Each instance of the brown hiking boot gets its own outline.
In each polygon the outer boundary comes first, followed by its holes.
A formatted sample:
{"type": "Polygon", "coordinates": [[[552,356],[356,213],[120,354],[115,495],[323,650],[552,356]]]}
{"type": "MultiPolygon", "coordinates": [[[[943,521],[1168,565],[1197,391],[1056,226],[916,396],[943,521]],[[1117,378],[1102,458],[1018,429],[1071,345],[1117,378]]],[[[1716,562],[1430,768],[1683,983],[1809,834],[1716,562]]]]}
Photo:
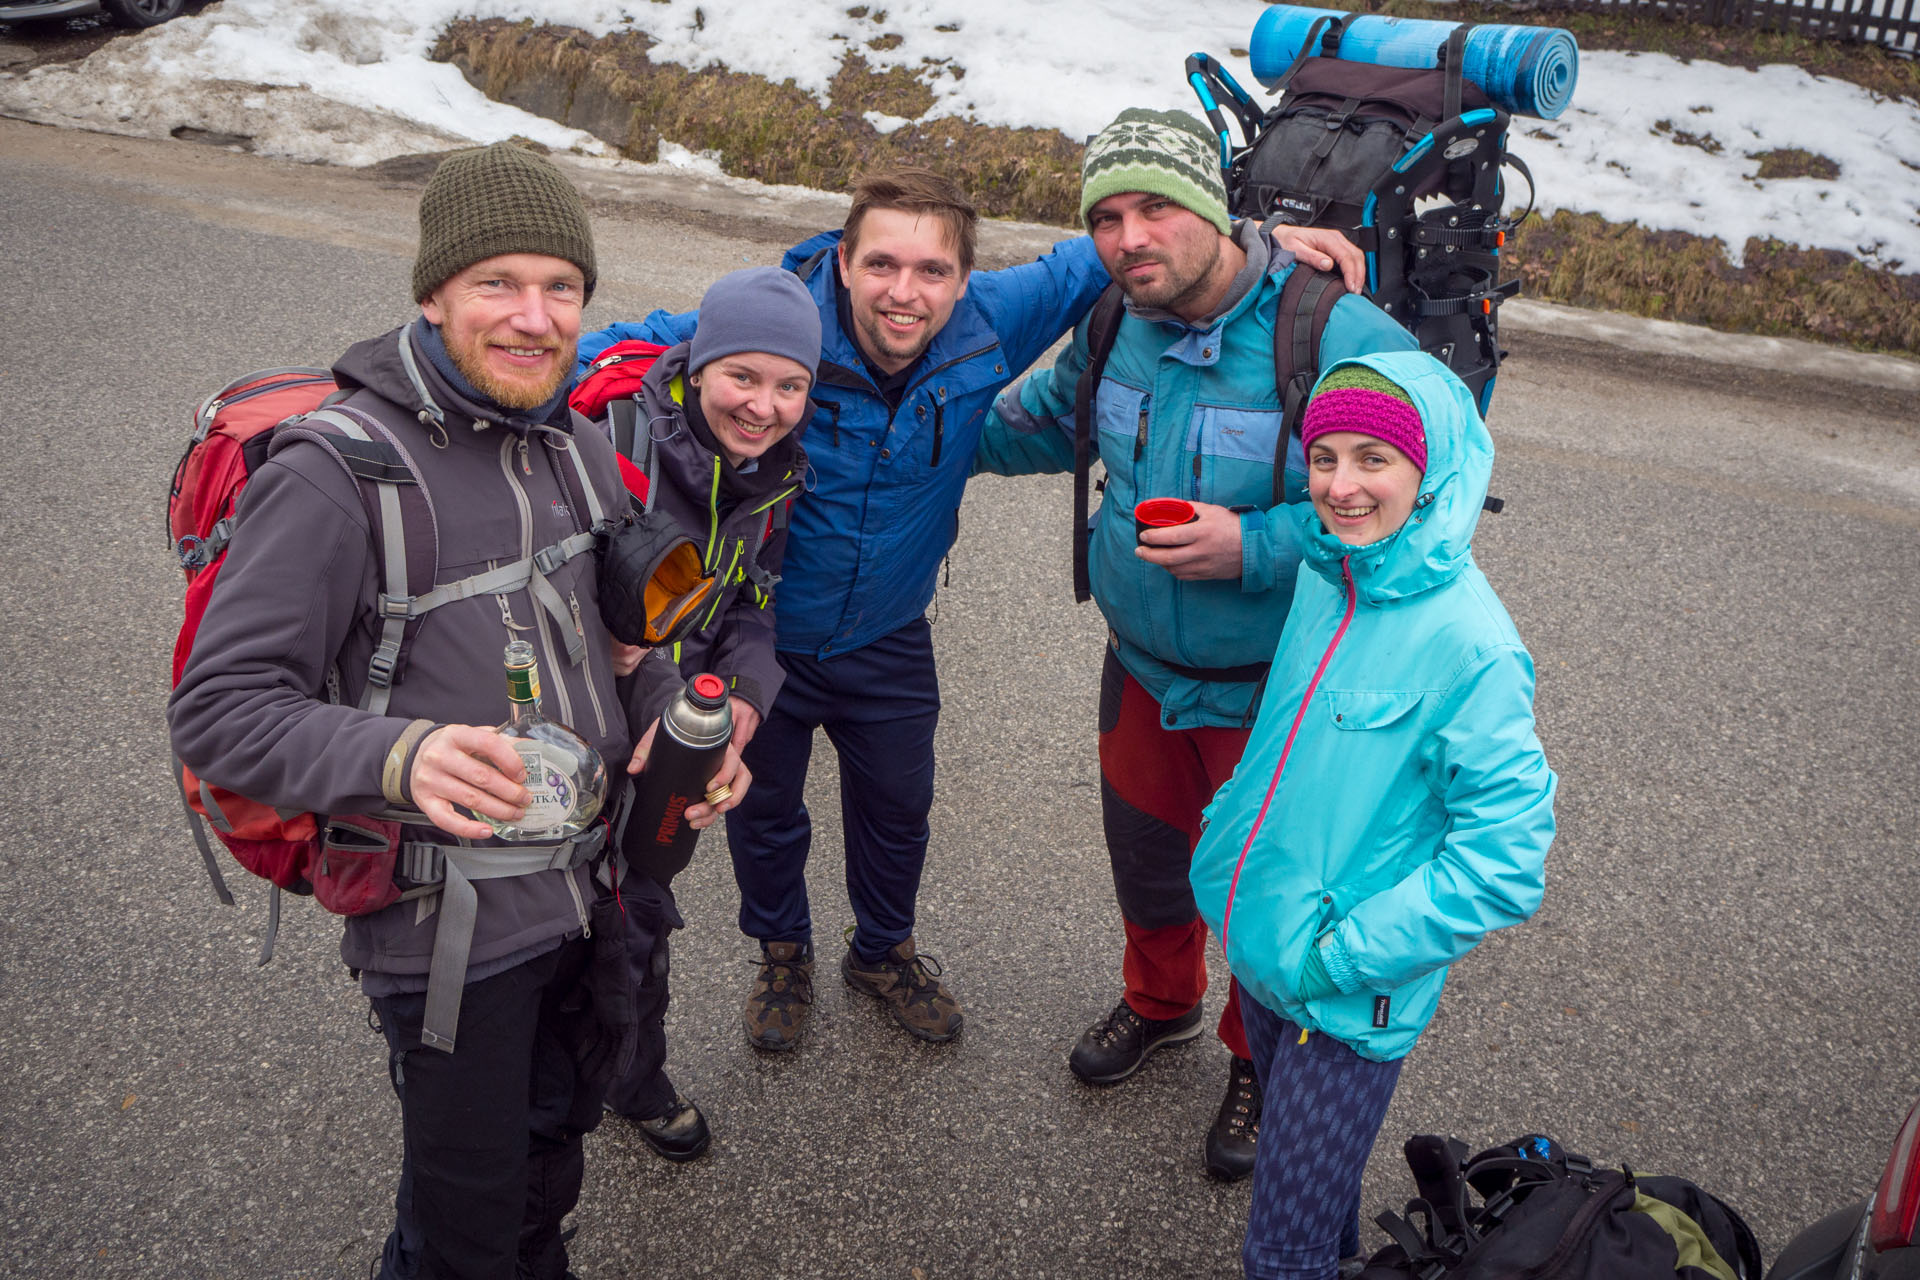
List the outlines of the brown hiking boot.
{"type": "Polygon", "coordinates": [[[792,1050],[801,1040],[809,1019],[813,997],[813,956],[810,944],[794,942],[763,942],[755,982],[745,1004],[743,1023],[746,1037],[753,1046],[770,1051],[792,1050]]]}
{"type": "Polygon", "coordinates": [[[886,959],[870,969],[856,957],[850,944],[841,965],[844,981],[854,989],[882,1000],[893,1018],[914,1037],[933,1042],[948,1042],[960,1033],[964,1020],[960,1006],[938,980],[943,971],[937,958],[917,953],[911,936],[890,950],[886,959]]]}

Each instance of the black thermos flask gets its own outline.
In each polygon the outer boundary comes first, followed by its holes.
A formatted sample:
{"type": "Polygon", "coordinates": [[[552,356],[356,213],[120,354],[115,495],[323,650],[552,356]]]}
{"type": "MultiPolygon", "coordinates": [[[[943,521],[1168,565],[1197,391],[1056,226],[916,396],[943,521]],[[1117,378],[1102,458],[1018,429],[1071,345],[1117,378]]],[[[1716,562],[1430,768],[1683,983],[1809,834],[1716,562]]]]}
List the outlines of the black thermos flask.
{"type": "Polygon", "coordinates": [[[727,796],[724,788],[709,796],[708,783],[721,766],[733,727],[726,684],[714,674],[694,676],[663,711],[647,763],[637,778],[635,796],[621,845],[630,870],[648,876],[664,886],[689,864],[699,835],[684,819],[685,808],[704,799],[715,802],[727,796]]]}

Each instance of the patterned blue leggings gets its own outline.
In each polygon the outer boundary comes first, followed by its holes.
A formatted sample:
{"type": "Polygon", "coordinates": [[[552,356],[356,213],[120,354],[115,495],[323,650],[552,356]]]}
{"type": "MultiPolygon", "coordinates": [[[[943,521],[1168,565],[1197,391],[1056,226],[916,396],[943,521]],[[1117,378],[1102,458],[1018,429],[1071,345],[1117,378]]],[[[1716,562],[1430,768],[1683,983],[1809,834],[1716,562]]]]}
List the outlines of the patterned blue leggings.
{"type": "Polygon", "coordinates": [[[1371,1063],[1337,1040],[1315,1033],[1302,1040],[1301,1028],[1258,1003],[1243,988],[1241,1006],[1252,1057],[1264,1093],[1243,1266],[1247,1280],[1335,1280],[1339,1259],[1359,1251],[1358,1216],[1363,1170],[1397,1082],[1401,1061],[1371,1063]]]}

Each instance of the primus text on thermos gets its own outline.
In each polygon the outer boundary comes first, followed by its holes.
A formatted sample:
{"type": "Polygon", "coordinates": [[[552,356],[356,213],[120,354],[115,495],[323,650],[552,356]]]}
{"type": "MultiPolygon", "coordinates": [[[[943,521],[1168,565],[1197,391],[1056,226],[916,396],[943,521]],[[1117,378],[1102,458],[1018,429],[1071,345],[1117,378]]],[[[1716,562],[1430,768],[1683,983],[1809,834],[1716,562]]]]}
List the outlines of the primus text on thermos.
{"type": "Polygon", "coordinates": [[[663,712],[648,761],[636,781],[636,793],[622,844],[630,870],[650,877],[664,885],[689,864],[699,835],[685,820],[685,808],[704,799],[716,804],[728,796],[725,787],[708,794],[708,784],[721,766],[733,728],[726,683],[713,674],[700,674],[690,679],[663,712]]]}

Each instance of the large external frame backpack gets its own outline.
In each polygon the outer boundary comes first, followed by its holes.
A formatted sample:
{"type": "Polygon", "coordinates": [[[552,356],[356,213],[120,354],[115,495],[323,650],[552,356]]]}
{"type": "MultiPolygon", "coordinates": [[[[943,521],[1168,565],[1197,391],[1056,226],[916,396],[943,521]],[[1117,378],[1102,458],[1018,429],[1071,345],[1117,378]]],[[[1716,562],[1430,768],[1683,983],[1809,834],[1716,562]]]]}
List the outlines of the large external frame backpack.
{"type": "Polygon", "coordinates": [[[1697,1280],[1761,1280],[1762,1262],[1757,1240],[1738,1212],[1685,1178],[1636,1176],[1630,1169],[1605,1169],[1542,1135],[1532,1134],[1470,1157],[1460,1141],[1418,1134],[1406,1142],[1405,1153],[1419,1193],[1402,1214],[1383,1213],[1375,1220],[1394,1241],[1368,1258],[1359,1280],[1697,1280]]]}
{"type": "Polygon", "coordinates": [[[1500,361],[1497,308],[1520,290],[1519,280],[1498,281],[1500,253],[1507,236],[1531,209],[1532,179],[1523,162],[1505,152],[1510,116],[1461,75],[1468,26],[1458,26],[1441,47],[1435,69],[1387,67],[1336,58],[1343,20],[1317,19],[1293,64],[1274,85],[1281,101],[1265,113],[1211,56],[1199,52],[1186,59],[1187,76],[1221,142],[1221,165],[1231,210],[1236,216],[1339,229],[1366,254],[1369,297],[1467,384],[1484,418],[1500,361]],[[1530,206],[1517,217],[1504,216],[1503,166],[1511,166],[1528,179],[1530,206]],[[1226,121],[1231,114],[1243,140],[1235,145],[1226,121]]]}
{"type": "MultiPolygon", "coordinates": [[[[566,606],[543,576],[578,555],[592,554],[609,523],[576,449],[555,449],[569,461],[557,468],[574,513],[585,513],[589,526],[525,558],[449,584],[438,584],[438,534],[429,493],[403,443],[374,417],[332,401],[342,394],[326,369],[292,367],[259,371],[235,380],[203,400],[168,494],[169,541],[186,578],[184,618],[174,651],[173,682],[177,687],[224,562],[245,487],[266,458],[298,440],[319,444],[341,465],[360,493],[377,556],[379,633],[367,673],[360,708],[384,714],[425,614],[461,598],[531,588],[536,601],[562,624],[570,662],[585,654],[566,606]]],[[[320,815],[282,810],[204,781],[175,756],[172,767],[190,829],[219,901],[235,905],[207,835],[207,827],[242,867],[270,882],[269,919],[259,964],[270,962],[279,927],[281,891],[310,896],[335,915],[365,915],[403,901],[438,895],[440,915],[422,1038],[431,1047],[452,1051],[477,904],[473,881],[581,865],[604,848],[618,814],[557,846],[451,846],[399,839],[401,823],[425,824],[424,816],[402,810],[359,815],[320,815]]],[[[403,363],[425,402],[432,405],[412,354],[409,327],[398,338],[403,363]]],[[[331,701],[340,699],[340,672],[330,670],[325,693],[331,701]]]]}

